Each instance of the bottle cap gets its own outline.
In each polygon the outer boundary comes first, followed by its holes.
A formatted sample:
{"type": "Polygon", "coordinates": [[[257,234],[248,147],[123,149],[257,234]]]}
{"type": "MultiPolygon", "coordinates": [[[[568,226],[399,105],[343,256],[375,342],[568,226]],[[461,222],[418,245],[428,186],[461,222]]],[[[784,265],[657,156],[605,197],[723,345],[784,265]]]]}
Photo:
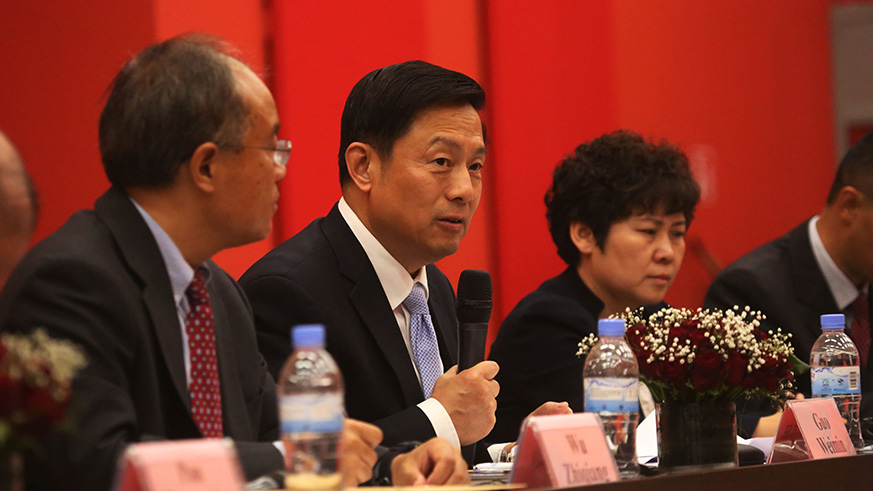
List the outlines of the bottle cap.
{"type": "Polygon", "coordinates": [[[821,322],[822,330],[840,330],[845,328],[845,316],[842,314],[826,314],[821,316],[821,322]]]}
{"type": "Polygon", "coordinates": [[[323,347],[325,343],[325,329],[323,324],[303,324],[292,327],[291,334],[293,344],[295,348],[316,347],[323,347]]]}
{"type": "Polygon", "coordinates": [[[598,324],[598,333],[600,336],[613,337],[623,337],[625,333],[625,319],[609,319],[599,319],[598,324]]]}

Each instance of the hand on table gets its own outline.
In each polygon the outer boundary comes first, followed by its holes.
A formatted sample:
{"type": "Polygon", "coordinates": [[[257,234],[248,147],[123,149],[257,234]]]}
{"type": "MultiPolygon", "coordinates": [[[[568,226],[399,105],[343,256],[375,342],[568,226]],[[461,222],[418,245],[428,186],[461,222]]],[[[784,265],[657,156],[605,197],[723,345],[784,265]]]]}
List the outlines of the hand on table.
{"type": "Polygon", "coordinates": [[[470,480],[467,470],[467,465],[461,454],[459,449],[443,438],[433,438],[411,451],[397,456],[391,464],[392,481],[395,486],[439,485],[448,484],[468,484],[470,480]]]}

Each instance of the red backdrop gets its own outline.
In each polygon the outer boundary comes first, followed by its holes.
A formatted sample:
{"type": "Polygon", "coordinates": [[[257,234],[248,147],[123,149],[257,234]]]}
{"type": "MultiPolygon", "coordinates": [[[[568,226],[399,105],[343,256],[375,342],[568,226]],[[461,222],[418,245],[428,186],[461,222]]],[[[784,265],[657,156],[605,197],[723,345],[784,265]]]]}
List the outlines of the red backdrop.
{"type": "Polygon", "coordinates": [[[698,306],[713,271],[821,209],[834,166],[829,51],[828,0],[701,2],[693,0],[542,0],[535,3],[510,0],[269,1],[253,0],[86,0],[79,2],[8,2],[0,19],[0,51],[5,67],[0,73],[0,126],[22,151],[41,193],[43,208],[36,239],[56,229],[76,209],[89,206],[106,186],[97,151],[96,124],[106,86],[127,56],[150,43],[184,31],[204,30],[230,39],[273,86],[285,135],[295,143],[273,239],[223,253],[216,259],[236,276],[277,242],[324,214],[339,195],[336,161],[342,103],[354,83],[369,70],[391,63],[419,58],[467,73],[481,81],[489,94],[485,118],[491,140],[485,194],[472,228],[459,253],[440,263],[454,282],[461,269],[473,267],[491,270],[496,292],[492,331],[522,296],[563,268],[548,235],[542,200],[554,164],[577,144],[622,126],[679,143],[690,153],[706,194],[691,232],[686,262],[667,300],[680,306],[698,306]]]}

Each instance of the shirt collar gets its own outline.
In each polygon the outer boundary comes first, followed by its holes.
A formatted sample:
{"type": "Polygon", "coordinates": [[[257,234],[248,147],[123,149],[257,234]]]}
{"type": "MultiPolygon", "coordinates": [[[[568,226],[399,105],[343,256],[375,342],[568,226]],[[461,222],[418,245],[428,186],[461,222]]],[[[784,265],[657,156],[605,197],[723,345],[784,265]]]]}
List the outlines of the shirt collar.
{"type": "Polygon", "coordinates": [[[816,225],[820,216],[815,216],[808,222],[808,232],[814,256],[824,276],[830,290],[838,307],[841,311],[846,309],[857,297],[859,293],[864,291],[868,288],[866,284],[859,290],[839,268],[830,256],[825,247],[818,232],[816,225]]]}
{"type": "Polygon", "coordinates": [[[425,297],[429,299],[429,291],[426,270],[423,266],[413,278],[366,227],[343,198],[338,201],[338,210],[364,250],[374,269],[386,295],[392,310],[399,307],[412,290],[415,282],[421,283],[425,291],[425,297]]]}
{"type": "MultiPolygon", "coordinates": [[[[177,305],[185,296],[185,292],[194,277],[194,270],[186,261],[176,245],[164,230],[131,196],[131,201],[149,228],[157,244],[162,257],[169,277],[174,298],[177,305]]],[[[197,268],[203,270],[208,284],[210,277],[210,270],[202,265],[197,268]]]]}

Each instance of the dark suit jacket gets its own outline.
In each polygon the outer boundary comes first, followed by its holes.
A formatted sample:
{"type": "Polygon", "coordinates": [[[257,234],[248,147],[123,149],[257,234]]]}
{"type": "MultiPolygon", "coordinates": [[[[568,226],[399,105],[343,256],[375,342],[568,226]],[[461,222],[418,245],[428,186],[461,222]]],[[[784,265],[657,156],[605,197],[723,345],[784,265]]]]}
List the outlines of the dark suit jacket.
{"type": "MultiPolygon", "coordinates": [[[[77,430],[71,435],[50,435],[43,457],[26,459],[26,482],[30,489],[110,489],[118,458],[129,443],[147,440],[199,438],[200,434],[190,412],[180,326],[166,267],[151,232],[124,192],[113,188],[97,200],[94,211],[78,211],[56,232],[35,246],[12,273],[0,296],[0,323],[4,331],[27,331],[43,326],[51,336],[69,339],[83,348],[89,363],[74,382],[73,414],[77,430]]],[[[209,287],[214,315],[225,435],[238,440],[238,450],[247,478],[282,468],[281,453],[269,442],[278,439],[276,388],[257,349],[250,308],[240,288],[226,273],[209,261],[212,277],[209,287]]]]}
{"type": "MultiPolygon", "coordinates": [[[[292,350],[289,334],[291,326],[306,323],[322,323],[326,325],[326,348],[335,359],[344,376],[346,410],[350,417],[373,423],[384,431],[383,444],[388,446],[411,440],[424,441],[434,436],[434,430],[424,413],[415,406],[425,399],[414,367],[382,286],[365,252],[335,206],[326,217],[317,219],[296,235],[278,246],[251,267],[239,281],[252,303],[258,335],[258,345],[272,373],[277,376],[292,350]]],[[[448,279],[434,265],[428,265],[429,307],[439,343],[443,364],[447,368],[457,364],[457,323],[454,292],[448,279]]]]}
{"type": "MultiPolygon", "coordinates": [[[[750,252],[729,266],[718,275],[709,288],[704,303],[705,307],[726,309],[737,305],[742,307],[747,305],[764,313],[767,318],[761,325],[764,330],[775,330],[779,327],[793,335],[791,342],[798,358],[808,363],[812,346],[821,333],[820,315],[841,312],[814,257],[808,233],[808,222],[805,222],[785,235],[750,252]]],[[[862,373],[862,417],[873,415],[873,362],[862,373]]],[[[798,388],[809,397],[811,389],[809,373],[799,376],[797,382],[798,388]]]]}
{"type": "Polygon", "coordinates": [[[513,441],[517,438],[521,423],[528,414],[546,401],[567,401],[574,411],[584,411],[583,370],[585,357],[577,357],[578,343],[586,336],[597,333],[597,322],[604,305],[585,285],[574,268],[570,267],[561,274],[548,280],[520,301],[505,319],[491,348],[489,358],[499,364],[500,370],[496,378],[500,385],[496,426],[489,436],[488,441],[513,441]]]}

